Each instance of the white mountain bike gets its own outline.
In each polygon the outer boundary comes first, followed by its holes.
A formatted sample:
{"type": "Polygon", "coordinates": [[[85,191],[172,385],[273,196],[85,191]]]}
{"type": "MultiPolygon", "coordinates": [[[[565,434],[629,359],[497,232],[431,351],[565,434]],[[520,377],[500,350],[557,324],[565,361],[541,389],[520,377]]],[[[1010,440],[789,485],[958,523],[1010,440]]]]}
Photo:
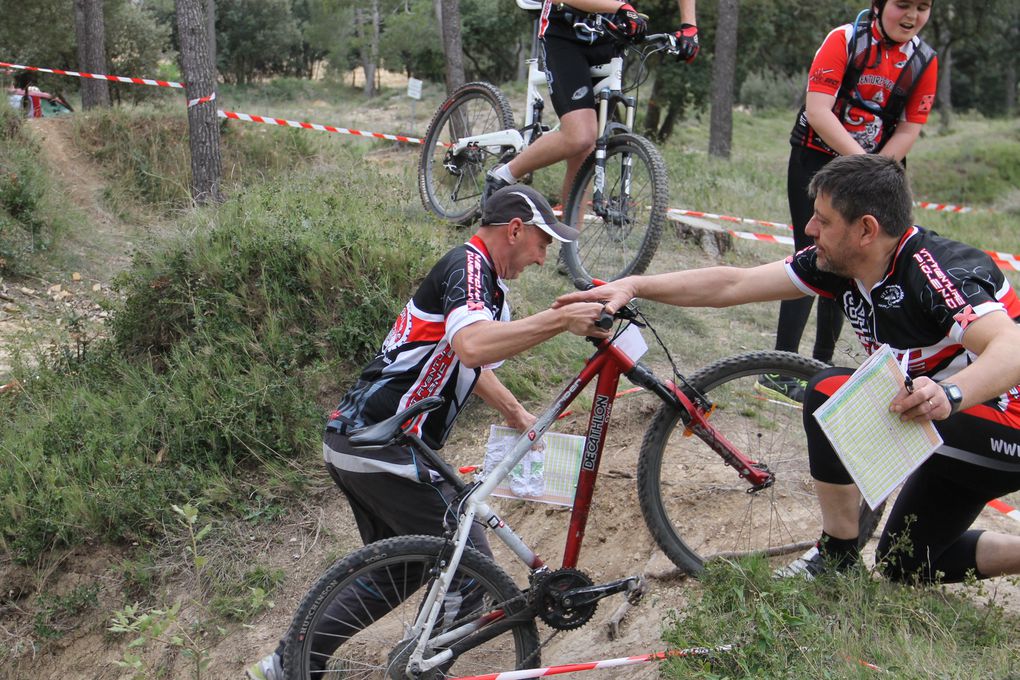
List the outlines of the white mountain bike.
{"type": "MultiPolygon", "coordinates": [[[[665,163],[654,144],[632,131],[637,99],[625,95],[645,78],[638,77],[634,86],[624,89],[624,52],[638,54],[642,65],[654,52],[678,53],[674,34],[655,34],[631,41],[600,15],[592,15],[590,29],[613,38],[620,45],[620,56],[591,69],[597,106],[598,126],[596,148],[579,169],[565,207],[563,220],[582,229],[577,243],[563,244],[563,258],[576,285],[583,287],[593,279],[610,280],[645,271],[655,253],[666,217],[669,187],[665,163]]],[[[465,84],[440,106],[429,125],[419,165],[419,189],[423,205],[441,218],[466,226],[480,217],[480,202],[486,171],[513,158],[550,128],[541,122],[545,102],[540,91],[547,81],[537,59],[530,59],[524,127],[517,128],[508,98],[495,86],[484,81],[465,84]]]]}

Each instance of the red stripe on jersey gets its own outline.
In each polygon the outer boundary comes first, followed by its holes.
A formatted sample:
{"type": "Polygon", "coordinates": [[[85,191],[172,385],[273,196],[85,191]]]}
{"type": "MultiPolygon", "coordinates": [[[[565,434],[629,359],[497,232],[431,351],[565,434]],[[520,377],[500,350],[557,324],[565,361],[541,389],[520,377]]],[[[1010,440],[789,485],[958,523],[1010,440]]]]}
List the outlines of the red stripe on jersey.
{"type": "MultiPolygon", "coordinates": [[[[403,408],[406,408],[425,398],[439,393],[445,381],[445,377],[456,358],[452,346],[447,345],[442,352],[436,355],[428,367],[419,383],[412,388],[410,395],[403,408]]],[[[427,414],[421,414],[416,420],[413,430],[415,434],[420,435],[422,424],[427,414]]]]}
{"type": "Polygon", "coordinates": [[[484,288],[482,280],[482,275],[483,265],[482,256],[472,250],[468,250],[466,254],[466,282],[467,286],[466,297],[466,305],[469,311],[477,311],[484,310],[485,306],[484,301],[484,288]]]}
{"type": "Polygon", "coordinates": [[[412,324],[411,330],[405,341],[408,342],[436,342],[442,339],[445,333],[445,322],[426,321],[419,318],[414,318],[412,324]]]}
{"type": "Polygon", "coordinates": [[[540,38],[544,37],[549,24],[549,15],[553,4],[552,0],[544,0],[541,12],[538,36],[540,38]]]}
{"type": "Polygon", "coordinates": [[[1010,401],[1005,412],[985,404],[979,404],[963,411],[968,415],[997,423],[1009,427],[1016,429],[1020,429],[1020,402],[1010,401]]]}
{"type": "Polygon", "coordinates": [[[1020,297],[1018,297],[1015,290],[1010,286],[1007,292],[999,302],[1002,303],[1009,317],[1016,320],[1020,318],[1020,297]]]}

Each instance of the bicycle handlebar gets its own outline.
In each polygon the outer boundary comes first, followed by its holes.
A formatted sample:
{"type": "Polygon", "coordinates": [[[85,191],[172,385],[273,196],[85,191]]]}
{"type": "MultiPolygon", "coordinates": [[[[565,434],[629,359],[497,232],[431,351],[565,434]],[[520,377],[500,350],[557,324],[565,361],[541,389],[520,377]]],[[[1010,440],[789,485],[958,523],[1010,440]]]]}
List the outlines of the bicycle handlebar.
{"type": "Polygon", "coordinates": [[[626,34],[614,23],[608,19],[604,19],[598,23],[603,32],[607,33],[619,42],[626,42],[636,44],[654,44],[659,47],[664,48],[667,53],[673,55],[679,54],[679,48],[675,34],[671,33],[644,34],[641,38],[636,39],[626,34]]]}

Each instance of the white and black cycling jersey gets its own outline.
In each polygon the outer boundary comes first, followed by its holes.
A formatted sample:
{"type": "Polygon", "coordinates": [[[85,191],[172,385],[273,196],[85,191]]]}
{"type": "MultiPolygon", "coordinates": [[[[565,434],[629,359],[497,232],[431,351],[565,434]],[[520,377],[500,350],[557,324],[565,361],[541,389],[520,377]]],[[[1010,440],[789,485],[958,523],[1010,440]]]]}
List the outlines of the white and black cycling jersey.
{"type": "MultiPolygon", "coordinates": [[[[413,424],[413,432],[434,448],[442,447],[454,421],[472,392],[481,369],[464,367],[453,350],[452,339],[464,327],[482,320],[510,321],[510,310],[506,299],[507,287],[495,272],[491,258],[483,242],[475,235],[466,243],[451,250],[431,270],[400,314],[375,357],[363,370],[357,382],[344,396],[327,423],[327,429],[344,435],[352,429],[380,422],[426,397],[441,396],[445,398],[444,406],[418,417],[413,424]]],[[[371,458],[371,451],[361,454],[371,458]]]]}
{"type": "MultiPolygon", "coordinates": [[[[909,352],[909,372],[912,377],[925,376],[937,381],[946,380],[975,360],[976,356],[962,345],[962,339],[969,324],[992,311],[1003,311],[1020,324],[1020,300],[1008,281],[989,255],[976,248],[940,236],[915,225],[902,236],[886,276],[868,291],[857,281],[818,270],[815,245],[805,248],[787,259],[785,268],[793,283],[806,294],[826,296],[838,301],[866,352],[870,354],[883,344],[888,344],[898,357],[909,352]]],[[[1020,426],[1020,386],[1016,386],[989,404],[1008,420],[1020,426]]]]}

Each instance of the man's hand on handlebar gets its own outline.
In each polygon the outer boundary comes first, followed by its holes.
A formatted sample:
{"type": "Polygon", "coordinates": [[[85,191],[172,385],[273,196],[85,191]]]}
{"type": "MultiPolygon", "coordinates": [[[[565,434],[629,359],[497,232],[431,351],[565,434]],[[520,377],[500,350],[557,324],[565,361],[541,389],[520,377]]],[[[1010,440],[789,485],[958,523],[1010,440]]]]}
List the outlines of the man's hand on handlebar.
{"type": "Polygon", "coordinates": [[[615,14],[615,24],[617,29],[627,37],[632,39],[639,38],[645,34],[647,30],[647,21],[645,17],[638,12],[633,6],[628,3],[623,3],[615,14]]]}
{"type": "Polygon", "coordinates": [[[566,330],[581,337],[607,338],[611,333],[611,329],[606,329],[596,326],[600,318],[603,308],[602,303],[580,301],[561,304],[557,299],[552,308],[560,309],[566,330]]]}
{"type": "Polygon", "coordinates": [[[690,24],[682,24],[680,30],[674,34],[678,59],[689,63],[694,60],[698,53],[700,48],[697,26],[690,24]]]}
{"type": "Polygon", "coordinates": [[[635,297],[633,290],[628,283],[628,279],[624,278],[587,290],[568,293],[560,296],[553,302],[553,308],[560,308],[583,302],[595,302],[604,303],[606,313],[612,314],[626,305],[635,297]]]}

